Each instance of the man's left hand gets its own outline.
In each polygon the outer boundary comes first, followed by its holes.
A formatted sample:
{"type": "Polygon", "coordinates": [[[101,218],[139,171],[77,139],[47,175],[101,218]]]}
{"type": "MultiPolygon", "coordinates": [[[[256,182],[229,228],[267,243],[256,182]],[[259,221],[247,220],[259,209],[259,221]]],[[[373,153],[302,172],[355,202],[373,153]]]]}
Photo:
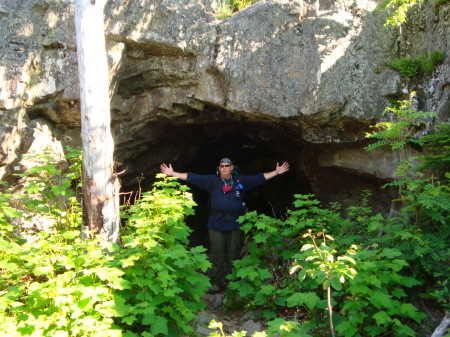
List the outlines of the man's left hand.
{"type": "Polygon", "coordinates": [[[282,174],[288,171],[289,169],[289,164],[286,162],[285,162],[281,165],[280,166],[278,162],[277,163],[276,168],[275,170],[278,175],[282,174]]]}

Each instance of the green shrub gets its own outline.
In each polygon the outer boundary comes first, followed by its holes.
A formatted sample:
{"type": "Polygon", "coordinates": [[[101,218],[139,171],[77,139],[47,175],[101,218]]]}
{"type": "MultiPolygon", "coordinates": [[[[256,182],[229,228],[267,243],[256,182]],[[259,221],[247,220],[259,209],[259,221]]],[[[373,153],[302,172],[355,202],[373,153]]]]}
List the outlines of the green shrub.
{"type": "Polygon", "coordinates": [[[231,9],[235,12],[241,11],[243,9],[259,1],[260,0],[229,0],[229,2],[231,9]]]}
{"type": "Polygon", "coordinates": [[[402,258],[402,252],[396,248],[370,249],[366,250],[360,249],[354,258],[355,262],[356,276],[348,281],[348,284],[339,295],[336,311],[340,317],[336,317],[336,330],[340,336],[350,337],[358,333],[362,335],[377,336],[393,335],[398,336],[415,336],[414,325],[409,323],[412,319],[418,326],[426,315],[418,311],[413,304],[406,301],[407,297],[405,290],[421,284],[418,280],[413,277],[405,275],[404,269],[410,265],[402,258]]]}
{"type": "Polygon", "coordinates": [[[0,290],[2,294],[0,298],[0,332],[10,336],[118,336],[120,332],[109,311],[114,305],[114,290],[126,286],[126,282],[120,277],[124,272],[111,266],[111,257],[107,255],[99,259],[105,252],[117,250],[118,247],[99,240],[81,240],[81,209],[71,188],[72,179],[79,177],[80,151],[69,149],[73,161],[69,172],[63,173],[57,160],[47,151],[32,157],[40,164],[33,167],[23,176],[28,178],[24,195],[1,193],[0,202],[4,204],[0,213],[2,232],[0,240],[0,290]],[[41,217],[52,222],[49,230],[43,231],[23,227],[22,213],[10,206],[14,203],[26,206],[22,209],[30,217],[41,217]],[[23,235],[28,236],[28,241],[23,239],[23,235]]]}
{"type": "Polygon", "coordinates": [[[233,11],[228,1],[226,0],[221,0],[220,5],[217,10],[217,11],[216,15],[218,19],[225,19],[233,15],[233,11]]]}
{"type": "MultiPolygon", "coordinates": [[[[409,9],[417,4],[420,4],[424,2],[424,0],[382,0],[377,7],[377,10],[384,10],[389,13],[384,23],[383,27],[399,27],[407,21],[409,9]]],[[[435,4],[435,10],[440,6],[450,3],[450,0],[433,0],[435,4]]]]}
{"type": "MultiPolygon", "coordinates": [[[[327,292],[327,310],[333,337],[335,324],[338,335],[351,337],[358,333],[363,335],[380,336],[391,333],[401,336],[414,335],[414,331],[404,323],[412,319],[419,323],[425,315],[419,312],[412,304],[402,302],[406,295],[404,289],[421,284],[413,277],[402,275],[402,269],[409,264],[401,258],[402,252],[391,248],[358,247],[354,245],[344,255],[336,256],[336,251],[326,244],[326,239],[334,240],[331,236],[318,233],[317,238],[310,230],[305,237],[311,237],[313,244],[307,244],[302,247],[301,252],[294,256],[298,264],[293,267],[299,271],[298,276],[301,281],[307,278],[314,278],[327,292]],[[317,241],[320,237],[324,238],[319,246],[317,241]]],[[[324,309],[319,296],[305,287],[287,299],[287,304],[295,307],[305,305],[310,308],[324,309]]]]}
{"type": "MultiPolygon", "coordinates": [[[[446,292],[439,290],[439,284],[443,284],[450,270],[450,253],[448,249],[450,241],[450,192],[448,166],[450,160],[448,151],[449,135],[449,127],[438,125],[438,132],[420,138],[416,137],[418,125],[425,124],[434,114],[427,112],[416,111],[411,108],[411,100],[401,102],[395,109],[389,108],[393,115],[393,123],[389,123],[368,136],[379,140],[366,148],[370,150],[380,146],[388,146],[397,153],[401,161],[396,172],[396,180],[385,185],[398,188],[399,196],[398,200],[402,205],[398,216],[391,219],[382,232],[386,234],[373,241],[386,246],[396,246],[402,253],[401,257],[410,264],[410,272],[414,277],[427,280],[426,293],[432,293],[434,289],[438,288],[434,293],[438,297],[446,292]],[[432,155],[413,158],[408,158],[406,151],[408,144],[422,145],[425,143],[433,151],[432,155]],[[414,159],[422,162],[418,167],[412,164],[414,159]],[[439,173],[435,178],[428,170],[433,170],[439,173]]],[[[439,301],[445,308],[446,300],[439,301]]]]}
{"type": "Polygon", "coordinates": [[[127,285],[121,277],[122,271],[111,266],[109,257],[104,255],[104,251],[112,251],[117,248],[103,241],[81,240],[79,228],[73,229],[37,232],[32,243],[19,244],[4,240],[0,243],[0,266],[2,270],[0,277],[0,287],[2,294],[0,298],[0,333],[11,336],[120,336],[120,331],[113,321],[113,314],[115,298],[114,291],[127,285]]]}
{"type": "Polygon", "coordinates": [[[413,59],[409,57],[405,57],[393,60],[390,65],[390,66],[399,71],[402,76],[411,78],[418,76],[422,74],[427,76],[432,74],[435,70],[436,65],[441,64],[444,60],[444,52],[431,52],[420,55],[418,59],[413,59]]]}
{"type": "MultiPolygon", "coordinates": [[[[303,280],[307,277],[316,280],[317,283],[322,285],[323,290],[327,292],[327,311],[329,318],[329,325],[332,336],[335,336],[333,317],[333,307],[332,288],[337,291],[341,291],[343,287],[343,283],[348,279],[353,279],[357,271],[353,268],[356,263],[352,256],[356,254],[355,244],[343,255],[336,258],[336,250],[327,245],[326,240],[334,241],[334,238],[324,232],[314,233],[310,229],[301,237],[306,238],[310,238],[312,243],[305,244],[301,249],[301,253],[294,256],[296,260],[294,266],[289,273],[292,273],[299,269],[299,279],[303,280]]],[[[305,304],[311,308],[321,300],[313,293],[298,292],[287,299],[288,305],[294,307],[305,304]]]]}
{"type": "Polygon", "coordinates": [[[401,24],[406,22],[409,9],[418,3],[420,3],[424,0],[382,0],[377,7],[377,10],[383,9],[389,12],[389,14],[385,21],[384,27],[393,27],[397,26],[398,28],[401,24]]]}
{"type": "Polygon", "coordinates": [[[217,11],[217,17],[220,19],[225,19],[229,17],[235,13],[238,12],[255,3],[260,0],[221,0],[220,4],[217,11]]]}
{"type": "Polygon", "coordinates": [[[418,59],[418,63],[421,71],[426,75],[428,75],[432,74],[435,70],[436,65],[441,64],[444,60],[444,52],[431,52],[420,55],[418,59]]]}
{"type": "Polygon", "coordinates": [[[81,210],[78,203],[79,195],[77,195],[81,181],[81,150],[68,147],[67,152],[67,156],[70,166],[68,170],[62,170],[66,165],[50,151],[46,149],[40,153],[32,154],[23,157],[36,164],[29,168],[27,172],[22,174],[16,175],[24,179],[23,188],[23,194],[16,194],[12,196],[11,202],[16,201],[16,205],[23,211],[27,220],[40,217],[46,221],[46,227],[53,227],[56,229],[68,228],[81,221],[81,210]]]}
{"type": "Polygon", "coordinates": [[[320,207],[320,202],[314,199],[312,195],[297,195],[294,203],[297,208],[289,212],[287,220],[274,219],[264,215],[259,215],[252,211],[239,219],[244,222],[242,229],[246,235],[247,255],[234,263],[235,272],[229,277],[231,281],[229,289],[237,295],[245,304],[247,309],[259,307],[264,308],[266,318],[274,318],[277,308],[287,307],[287,298],[301,288],[301,282],[293,275],[289,273],[292,266],[293,256],[299,252],[304,242],[299,236],[310,228],[317,231],[327,228],[334,228],[340,224],[342,220],[337,213],[320,207]]]}
{"type": "Polygon", "coordinates": [[[419,64],[417,61],[407,57],[403,57],[403,58],[396,59],[391,62],[391,66],[395,69],[399,71],[402,76],[409,77],[414,77],[418,75],[419,73],[419,68],[420,70],[419,64]]]}
{"type": "Polygon", "coordinates": [[[265,309],[265,317],[283,325],[288,324],[296,333],[315,334],[334,326],[338,335],[343,336],[363,335],[380,336],[390,333],[400,336],[412,335],[414,326],[424,317],[407,299],[405,289],[420,285],[420,281],[403,270],[409,265],[403,257],[403,251],[391,248],[392,242],[380,240],[379,235],[385,231],[389,223],[379,214],[374,215],[368,206],[367,191],[360,206],[352,206],[347,210],[345,219],[336,205],[328,208],[321,207],[319,202],[310,196],[296,195],[295,209],[289,212],[286,220],[274,219],[251,212],[240,219],[244,222],[243,229],[247,236],[248,254],[242,260],[234,262],[235,271],[230,277],[229,296],[238,296],[247,309],[258,307],[265,309]],[[276,313],[290,310],[299,311],[306,315],[303,322],[275,319],[276,313]],[[348,251],[346,247],[357,244],[357,250],[348,251]],[[298,273],[289,273],[294,265],[298,273]],[[333,240],[331,245],[325,244],[325,240],[333,240]]]}
{"type": "Polygon", "coordinates": [[[418,170],[431,170],[440,177],[444,176],[446,172],[450,172],[450,124],[438,124],[434,133],[425,136],[421,138],[429,152],[429,155],[417,157],[422,162],[418,170]]]}
{"type": "Polygon", "coordinates": [[[210,286],[209,280],[201,271],[205,272],[210,266],[203,247],[188,248],[190,230],[184,222],[185,216],[193,213],[194,203],[187,187],[180,185],[176,178],[167,178],[155,183],[153,190],[143,193],[142,198],[130,208],[130,213],[123,237],[123,247],[115,256],[117,267],[124,271],[124,278],[130,285],[129,289],[119,290],[115,292],[120,304],[120,317],[116,318],[119,325],[129,332],[126,336],[147,336],[145,331],[150,331],[153,336],[166,336],[181,332],[188,333],[192,331],[192,327],[188,324],[205,305],[201,298],[210,286]]]}
{"type": "Polygon", "coordinates": [[[184,217],[192,212],[193,200],[187,189],[169,178],[156,183],[153,190],[144,194],[143,198],[129,210],[122,247],[97,238],[81,240],[81,210],[70,188],[70,177],[77,178],[79,165],[72,163],[72,172],[64,173],[59,169],[56,162],[46,153],[41,157],[35,157],[43,162],[31,172],[36,178],[26,187],[26,212],[54,220],[53,226],[44,231],[22,228],[22,213],[10,205],[19,196],[0,192],[0,298],[0,335],[14,336],[112,336],[177,336],[192,330],[188,323],[205,304],[200,298],[210,285],[208,279],[203,273],[209,266],[203,247],[188,248],[189,229],[184,223],[184,217]],[[28,241],[21,238],[24,233],[28,235],[28,241]]]}

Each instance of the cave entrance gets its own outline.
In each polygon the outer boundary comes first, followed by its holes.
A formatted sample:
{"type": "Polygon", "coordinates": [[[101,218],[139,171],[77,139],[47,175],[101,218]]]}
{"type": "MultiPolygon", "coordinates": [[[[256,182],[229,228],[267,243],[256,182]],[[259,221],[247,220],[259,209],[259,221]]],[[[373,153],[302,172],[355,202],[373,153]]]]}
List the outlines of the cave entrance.
{"type": "MultiPolygon", "coordinates": [[[[204,123],[180,121],[161,121],[149,123],[142,135],[158,135],[147,142],[144,150],[122,162],[128,173],[122,177],[122,191],[150,190],[161,162],[170,163],[176,171],[203,174],[214,174],[221,158],[227,157],[232,159],[240,174],[250,175],[274,170],[277,162],[288,161],[291,169],[286,173],[269,180],[266,184],[246,193],[244,199],[249,210],[275,217],[283,217],[292,204],[294,194],[312,193],[312,191],[307,178],[296,164],[297,159],[302,150],[302,142],[298,131],[288,124],[245,120],[217,120],[204,123]],[[137,186],[136,180],[141,180],[137,186]]],[[[194,215],[188,217],[187,223],[193,230],[191,238],[193,244],[208,247],[208,233],[206,227],[207,215],[208,193],[189,184],[196,205],[194,215]]],[[[115,151],[126,151],[124,148],[115,151]]]]}
{"type": "MultiPolygon", "coordinates": [[[[203,174],[214,174],[221,158],[227,157],[232,159],[240,174],[250,175],[274,170],[277,162],[287,161],[290,165],[290,171],[269,181],[264,185],[246,193],[244,198],[249,210],[283,219],[289,209],[293,209],[294,194],[313,194],[324,203],[339,202],[345,207],[359,205],[363,190],[370,190],[372,194],[370,202],[376,212],[389,210],[392,196],[380,187],[387,182],[370,177],[332,167],[320,167],[318,157],[333,147],[352,147],[348,144],[314,144],[303,141],[300,127],[293,121],[250,117],[222,114],[205,114],[194,111],[180,117],[150,122],[135,135],[135,139],[140,145],[136,147],[136,142],[127,148],[126,144],[118,147],[115,152],[123,157],[121,161],[126,172],[122,177],[122,191],[146,191],[151,189],[162,162],[171,163],[176,171],[203,174]]],[[[208,193],[189,185],[196,205],[194,215],[188,217],[187,222],[193,232],[191,236],[191,244],[209,246],[206,225],[207,215],[208,193]]]]}
{"type": "MultiPolygon", "coordinates": [[[[310,193],[311,189],[306,178],[295,164],[295,152],[299,151],[300,144],[294,145],[294,141],[275,128],[264,125],[252,123],[235,125],[227,123],[206,126],[208,130],[222,128],[231,129],[224,132],[220,132],[220,136],[208,139],[197,148],[192,161],[181,171],[203,174],[214,174],[221,158],[227,157],[232,159],[235,167],[239,174],[250,175],[274,170],[277,162],[287,161],[290,165],[290,171],[280,176],[275,177],[262,186],[245,193],[244,200],[249,211],[256,211],[261,214],[279,218],[285,216],[288,209],[292,208],[293,194],[301,194],[310,193]],[[261,134],[269,134],[272,136],[260,138],[261,134]]],[[[205,247],[209,247],[208,234],[206,224],[209,210],[207,208],[209,197],[208,193],[190,185],[194,200],[197,204],[195,215],[191,216],[187,219],[188,225],[195,230],[192,235],[193,243],[201,244],[205,247]]],[[[184,166],[177,163],[172,165],[184,166]]]]}

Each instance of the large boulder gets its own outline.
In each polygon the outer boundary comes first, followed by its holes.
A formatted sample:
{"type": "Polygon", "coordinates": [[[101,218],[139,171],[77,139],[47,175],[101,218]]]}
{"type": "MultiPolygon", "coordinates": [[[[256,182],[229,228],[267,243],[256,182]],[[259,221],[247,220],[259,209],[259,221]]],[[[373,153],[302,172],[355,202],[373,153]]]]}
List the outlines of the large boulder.
{"type": "MultiPolygon", "coordinates": [[[[416,58],[429,51],[446,51],[450,49],[449,6],[441,6],[436,11],[432,4],[412,8],[408,22],[400,28],[382,28],[387,13],[375,10],[379,1],[364,0],[262,0],[223,21],[215,16],[220,1],[204,0],[109,0],[105,7],[105,30],[110,71],[111,110],[118,165],[125,168],[124,185],[135,183],[137,176],[153,176],[161,160],[175,162],[187,170],[196,163],[213,165],[201,159],[206,155],[216,160],[226,152],[237,155],[242,163],[262,170],[266,168],[264,160],[251,159],[252,155],[275,159],[288,157],[301,180],[309,180],[313,190],[320,194],[320,174],[331,168],[384,180],[392,179],[395,165],[390,154],[381,162],[376,155],[363,155],[361,149],[367,145],[365,137],[370,125],[383,118],[382,113],[389,99],[405,99],[411,91],[417,91],[417,108],[437,112],[439,122],[447,122],[450,117],[450,60],[447,52],[444,62],[430,75],[408,80],[387,65],[394,58],[406,56],[416,58]],[[212,147],[230,141],[234,145],[212,147]],[[327,145],[345,144],[337,147],[327,145]]],[[[79,97],[73,2],[61,0],[24,0],[20,1],[0,1],[1,52],[0,83],[1,179],[10,179],[11,170],[6,168],[20,162],[27,131],[38,119],[46,119],[55,141],[71,146],[80,144],[79,97]]]]}

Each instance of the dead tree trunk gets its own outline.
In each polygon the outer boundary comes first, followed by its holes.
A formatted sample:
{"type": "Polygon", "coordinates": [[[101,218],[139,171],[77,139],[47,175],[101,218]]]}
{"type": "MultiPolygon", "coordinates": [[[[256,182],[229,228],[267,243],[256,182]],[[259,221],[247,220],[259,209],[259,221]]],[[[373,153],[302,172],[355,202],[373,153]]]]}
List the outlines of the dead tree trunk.
{"type": "Polygon", "coordinates": [[[105,44],[103,11],[106,0],[75,0],[75,21],[77,41],[77,49],[80,89],[81,111],[81,130],[83,157],[83,174],[82,178],[83,192],[83,225],[94,234],[102,233],[107,241],[117,242],[119,237],[118,190],[118,179],[114,173],[113,157],[114,145],[110,125],[110,107],[108,69],[105,44]]]}
{"type": "Polygon", "coordinates": [[[450,312],[446,311],[448,312],[445,312],[445,315],[438,327],[436,328],[431,337],[438,337],[446,335],[448,331],[448,327],[450,326],[450,312]]]}

